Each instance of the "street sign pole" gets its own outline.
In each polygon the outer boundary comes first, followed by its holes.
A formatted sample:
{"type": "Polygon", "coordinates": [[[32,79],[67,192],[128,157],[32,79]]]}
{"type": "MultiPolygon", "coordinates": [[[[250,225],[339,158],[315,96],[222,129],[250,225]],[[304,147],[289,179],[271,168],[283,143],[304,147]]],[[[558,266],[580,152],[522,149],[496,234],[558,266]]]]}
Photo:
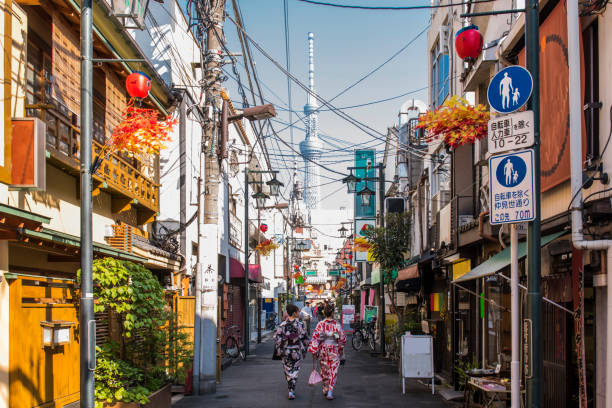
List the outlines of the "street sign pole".
{"type": "Polygon", "coordinates": [[[541,374],[542,370],[541,347],[541,317],[542,313],[540,280],[541,274],[541,236],[540,187],[540,97],[539,70],[539,0],[526,0],[525,33],[526,66],[533,78],[533,88],[529,106],[534,114],[533,130],[534,134],[534,190],[532,198],[535,206],[535,219],[528,226],[527,250],[528,268],[527,317],[532,322],[531,341],[532,348],[531,353],[533,365],[531,375],[526,381],[527,399],[527,407],[534,408],[540,408],[542,399],[541,388],[542,381],[541,374]]]}

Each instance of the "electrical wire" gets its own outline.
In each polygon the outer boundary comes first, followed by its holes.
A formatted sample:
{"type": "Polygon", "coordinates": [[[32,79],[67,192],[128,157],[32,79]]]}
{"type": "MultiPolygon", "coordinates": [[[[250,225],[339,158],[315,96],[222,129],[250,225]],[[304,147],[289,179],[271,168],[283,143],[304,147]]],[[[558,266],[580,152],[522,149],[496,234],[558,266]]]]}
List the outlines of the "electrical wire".
{"type": "MultiPolygon", "coordinates": [[[[600,153],[597,165],[596,164],[595,169],[599,169],[601,165],[602,160],[612,137],[612,104],[610,110],[610,131],[607,140],[601,153],[600,153]]],[[[581,193],[584,186],[591,182],[595,177],[597,170],[583,182],[581,186],[572,197],[569,203],[567,211],[569,211],[573,203],[577,196],[581,193]]],[[[583,205],[585,200],[583,199],[581,203],[579,203],[579,208],[583,205]]]]}
{"type": "Polygon", "coordinates": [[[342,4],[331,3],[312,0],[296,0],[298,1],[314,5],[349,9],[370,10],[396,10],[394,11],[404,10],[436,9],[456,6],[477,4],[480,3],[488,3],[496,0],[479,0],[455,3],[433,5],[411,6],[366,6],[342,4]]]}
{"type": "MultiPolygon", "coordinates": [[[[339,110],[328,101],[323,98],[315,92],[311,90],[292,74],[285,69],[282,65],[266,52],[264,48],[259,44],[241,27],[228,15],[228,19],[233,22],[250,42],[269,60],[280,70],[299,86],[314,97],[323,104],[331,109],[334,113],[347,121],[365,133],[386,143],[386,136],[380,132],[357,120],[344,112],[339,110]]],[[[406,152],[417,156],[422,157],[429,154],[420,150],[415,149],[407,144],[403,144],[403,147],[406,152]]],[[[399,144],[399,140],[397,148],[400,148],[399,144]]]]}

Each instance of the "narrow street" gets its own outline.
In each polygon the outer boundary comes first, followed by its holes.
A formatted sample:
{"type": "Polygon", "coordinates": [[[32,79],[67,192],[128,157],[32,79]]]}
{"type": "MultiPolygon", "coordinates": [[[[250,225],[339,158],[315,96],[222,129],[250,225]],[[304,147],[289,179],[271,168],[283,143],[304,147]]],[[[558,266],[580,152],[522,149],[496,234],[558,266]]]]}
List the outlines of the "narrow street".
{"type": "Polygon", "coordinates": [[[322,394],[320,385],[311,388],[307,383],[312,367],[312,359],[309,354],[301,368],[295,400],[291,401],[287,399],[286,385],[280,362],[272,360],[272,341],[268,340],[257,346],[256,357],[232,366],[223,371],[222,383],[217,386],[217,393],[212,395],[184,397],[173,405],[174,408],[212,407],[216,408],[261,407],[317,407],[321,406],[346,407],[398,407],[402,406],[425,407],[450,407],[458,405],[443,400],[439,395],[432,396],[430,391],[423,385],[414,380],[406,380],[406,395],[402,395],[401,380],[397,373],[397,364],[372,356],[366,351],[355,352],[349,345],[346,350],[347,363],[340,369],[334,401],[327,401],[322,394]]]}

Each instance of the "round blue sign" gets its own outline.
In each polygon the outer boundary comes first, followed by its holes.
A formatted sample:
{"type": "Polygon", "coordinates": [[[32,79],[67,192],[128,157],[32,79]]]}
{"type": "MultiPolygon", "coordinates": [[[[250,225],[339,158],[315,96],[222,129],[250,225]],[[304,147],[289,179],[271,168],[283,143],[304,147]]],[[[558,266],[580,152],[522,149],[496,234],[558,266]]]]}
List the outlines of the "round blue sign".
{"type": "Polygon", "coordinates": [[[510,155],[503,159],[501,163],[497,166],[496,175],[497,180],[502,186],[509,187],[513,187],[521,183],[526,176],[527,166],[525,162],[520,156],[510,155]]]}
{"type": "Polygon", "coordinates": [[[520,66],[509,66],[500,71],[494,76],[489,85],[487,95],[490,106],[499,113],[510,113],[515,111],[522,107],[528,100],[531,95],[533,88],[533,80],[528,70],[520,66]]]}

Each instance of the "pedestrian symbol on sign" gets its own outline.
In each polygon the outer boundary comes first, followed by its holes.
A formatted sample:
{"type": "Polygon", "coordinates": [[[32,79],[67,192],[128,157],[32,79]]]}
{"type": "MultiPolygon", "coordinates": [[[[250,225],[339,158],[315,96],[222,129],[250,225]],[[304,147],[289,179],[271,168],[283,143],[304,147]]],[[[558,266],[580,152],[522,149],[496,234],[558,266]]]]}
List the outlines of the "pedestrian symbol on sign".
{"type": "Polygon", "coordinates": [[[526,103],[530,96],[533,86],[533,82],[530,73],[524,68],[520,66],[509,66],[497,73],[492,79],[489,85],[487,95],[489,103],[493,109],[501,113],[510,113],[519,109],[526,103]]]}
{"type": "Polygon", "coordinates": [[[521,183],[525,176],[526,172],[526,163],[518,156],[513,156],[506,157],[503,164],[497,167],[496,176],[499,183],[506,187],[512,187],[521,183]]]}

